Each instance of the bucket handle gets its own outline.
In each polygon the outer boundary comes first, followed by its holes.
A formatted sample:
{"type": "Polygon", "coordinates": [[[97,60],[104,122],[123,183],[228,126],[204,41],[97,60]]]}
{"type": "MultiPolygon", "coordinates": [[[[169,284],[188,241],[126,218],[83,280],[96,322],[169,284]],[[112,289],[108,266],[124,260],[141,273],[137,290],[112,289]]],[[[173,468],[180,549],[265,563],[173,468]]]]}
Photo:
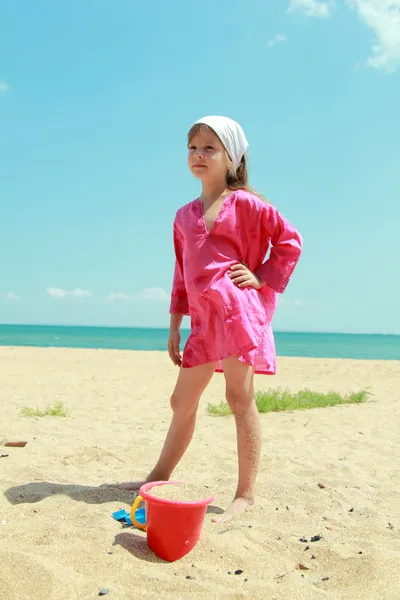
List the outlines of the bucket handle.
{"type": "Polygon", "coordinates": [[[131,520],[134,526],[139,529],[143,531],[146,531],[146,524],[142,524],[137,521],[135,517],[136,510],[143,499],[140,495],[138,495],[135,500],[131,508],[130,515],[131,520]]]}

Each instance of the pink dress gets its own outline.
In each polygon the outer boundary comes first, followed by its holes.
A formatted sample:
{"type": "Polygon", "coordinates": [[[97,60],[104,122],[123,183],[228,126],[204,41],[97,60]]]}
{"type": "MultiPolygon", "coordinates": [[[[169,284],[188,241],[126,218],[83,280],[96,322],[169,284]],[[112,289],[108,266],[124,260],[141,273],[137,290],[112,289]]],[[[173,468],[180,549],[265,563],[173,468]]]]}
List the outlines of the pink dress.
{"type": "Polygon", "coordinates": [[[285,220],[273,206],[266,203],[250,192],[240,190],[228,195],[212,228],[208,233],[205,222],[203,204],[197,199],[178,210],[174,223],[174,243],[176,259],[170,310],[170,314],[182,314],[191,316],[191,332],[183,353],[182,367],[187,368],[217,361],[216,371],[221,372],[223,359],[236,355],[243,362],[254,367],[255,373],[272,374],[276,373],[276,355],[271,323],[277,303],[277,295],[284,291],[301,253],[302,239],[296,229],[285,220]],[[232,282],[228,274],[230,266],[242,262],[268,284],[259,290],[250,287],[240,288],[232,282]],[[270,248],[269,258],[265,260],[266,254],[270,248]]]}

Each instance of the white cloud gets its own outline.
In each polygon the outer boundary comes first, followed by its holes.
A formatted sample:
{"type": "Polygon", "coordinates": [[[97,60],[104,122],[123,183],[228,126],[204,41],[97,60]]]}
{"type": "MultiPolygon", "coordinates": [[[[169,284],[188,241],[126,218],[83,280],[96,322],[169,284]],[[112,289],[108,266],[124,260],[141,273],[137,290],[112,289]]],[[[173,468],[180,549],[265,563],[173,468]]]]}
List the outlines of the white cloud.
{"type": "Polygon", "coordinates": [[[72,291],[68,291],[58,288],[48,287],[46,290],[49,296],[53,298],[60,299],[70,296],[74,297],[79,298],[91,297],[91,293],[89,291],[78,288],[72,291]]]}
{"type": "Polygon", "coordinates": [[[324,1],[316,0],[291,0],[291,3],[288,12],[291,12],[299,9],[304,11],[307,16],[312,17],[322,18],[326,18],[330,16],[335,5],[333,0],[324,1]]]}
{"type": "Polygon", "coordinates": [[[8,86],[7,82],[3,81],[0,81],[0,93],[4,92],[3,93],[8,91],[9,90],[9,86],[8,86]]]}
{"type": "Polygon", "coordinates": [[[145,288],[137,294],[136,298],[142,300],[160,302],[168,302],[170,298],[169,294],[165,290],[161,288],[145,288]]]}
{"type": "Polygon", "coordinates": [[[357,12],[364,23],[374,32],[375,38],[372,48],[372,54],[367,61],[369,66],[376,69],[381,69],[391,72],[395,71],[400,65],[400,0],[346,0],[347,4],[357,12]]]}
{"type": "MultiPolygon", "coordinates": [[[[364,24],[374,32],[374,40],[372,44],[372,54],[367,61],[368,66],[377,69],[393,72],[400,67],[400,0],[345,0],[346,5],[355,10],[364,24]]],[[[291,0],[288,12],[302,10],[307,16],[324,18],[330,16],[336,4],[335,0],[291,0]]]]}
{"type": "Polygon", "coordinates": [[[110,293],[106,298],[106,300],[110,301],[121,300],[129,300],[130,298],[129,296],[123,293],[119,292],[113,292],[115,293],[110,293]]]}
{"type": "Polygon", "coordinates": [[[170,296],[164,289],[160,288],[145,288],[137,293],[136,295],[130,296],[124,293],[120,292],[113,292],[106,296],[106,301],[138,301],[142,303],[145,302],[167,302],[170,300],[170,296]]]}
{"type": "Polygon", "coordinates": [[[283,34],[276,34],[273,38],[268,41],[268,46],[271,47],[275,46],[275,45],[283,43],[287,41],[287,39],[285,35],[283,34]]]}
{"type": "Polygon", "coordinates": [[[62,298],[66,297],[67,293],[66,291],[61,289],[57,288],[48,287],[46,290],[49,296],[53,297],[54,298],[62,298]]]}
{"type": "Polygon", "coordinates": [[[5,297],[10,301],[19,301],[20,299],[20,297],[14,292],[9,292],[5,294],[5,297]]]}
{"type": "Polygon", "coordinates": [[[89,291],[78,288],[76,288],[76,289],[69,293],[73,296],[77,298],[80,298],[91,297],[91,293],[89,291]]]}

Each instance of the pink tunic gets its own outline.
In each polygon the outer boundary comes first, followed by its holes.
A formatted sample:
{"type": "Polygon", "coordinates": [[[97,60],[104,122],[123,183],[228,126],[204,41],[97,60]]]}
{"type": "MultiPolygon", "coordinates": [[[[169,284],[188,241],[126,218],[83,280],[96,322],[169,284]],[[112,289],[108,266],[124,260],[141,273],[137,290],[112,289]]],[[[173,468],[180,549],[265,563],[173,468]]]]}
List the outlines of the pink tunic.
{"type": "Polygon", "coordinates": [[[191,333],[184,349],[182,367],[187,368],[217,361],[216,371],[221,372],[223,359],[236,355],[241,361],[254,367],[256,373],[271,374],[276,373],[276,355],[271,323],[277,303],[277,294],[284,291],[301,253],[302,239],[296,229],[285,220],[273,206],[266,203],[250,192],[240,190],[228,195],[212,228],[208,233],[205,222],[203,204],[197,199],[178,210],[174,223],[174,243],[176,259],[170,310],[170,314],[182,314],[191,316],[191,333]],[[242,262],[268,284],[259,290],[250,287],[240,288],[232,282],[228,274],[230,266],[242,262]],[[269,258],[265,261],[266,254],[270,248],[269,258]]]}

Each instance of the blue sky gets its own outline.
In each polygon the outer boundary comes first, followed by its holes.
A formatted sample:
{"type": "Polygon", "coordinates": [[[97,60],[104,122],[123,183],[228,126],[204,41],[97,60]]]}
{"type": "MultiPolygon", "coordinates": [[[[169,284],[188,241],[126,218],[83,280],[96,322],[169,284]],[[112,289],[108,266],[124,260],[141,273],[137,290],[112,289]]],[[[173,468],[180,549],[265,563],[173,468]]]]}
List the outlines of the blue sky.
{"type": "Polygon", "coordinates": [[[186,133],[192,121],[207,114],[226,114],[242,123],[250,143],[249,154],[251,183],[299,228],[304,238],[304,254],[277,312],[274,325],[281,330],[400,333],[399,299],[400,187],[400,0],[339,0],[330,3],[313,0],[231,0],[204,0],[200,6],[184,0],[137,2],[126,0],[36,0],[2,0],[0,14],[0,322],[163,326],[169,324],[168,305],[173,266],[172,223],[176,209],[199,195],[199,186],[186,169],[186,133]]]}

